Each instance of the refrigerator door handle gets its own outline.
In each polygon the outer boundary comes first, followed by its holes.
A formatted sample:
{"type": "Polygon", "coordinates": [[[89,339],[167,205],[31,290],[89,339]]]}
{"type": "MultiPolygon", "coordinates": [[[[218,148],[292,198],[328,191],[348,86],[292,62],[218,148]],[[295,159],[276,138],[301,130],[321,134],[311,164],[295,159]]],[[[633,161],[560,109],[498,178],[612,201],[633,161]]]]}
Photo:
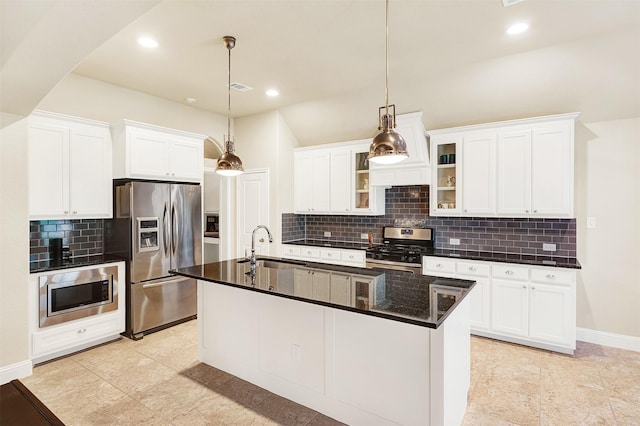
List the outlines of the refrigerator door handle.
{"type": "Polygon", "coordinates": [[[168,256],[169,252],[168,251],[169,247],[168,246],[168,239],[170,235],[169,222],[168,224],[167,217],[167,203],[164,204],[163,221],[164,232],[163,239],[163,243],[165,256],[168,256]]]}
{"type": "Polygon", "coordinates": [[[178,246],[178,242],[177,240],[179,232],[178,231],[178,216],[176,211],[175,204],[173,204],[172,207],[172,236],[171,240],[172,246],[172,252],[175,257],[176,253],[177,247],[178,246]]]}

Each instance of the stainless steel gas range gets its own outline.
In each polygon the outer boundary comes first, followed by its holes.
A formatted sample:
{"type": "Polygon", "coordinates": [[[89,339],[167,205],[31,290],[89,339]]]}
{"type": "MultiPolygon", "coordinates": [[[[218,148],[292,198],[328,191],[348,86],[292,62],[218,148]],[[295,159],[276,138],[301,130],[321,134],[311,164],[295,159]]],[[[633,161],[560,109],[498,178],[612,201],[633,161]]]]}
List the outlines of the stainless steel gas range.
{"type": "Polygon", "coordinates": [[[417,228],[383,227],[383,244],[376,246],[367,249],[366,258],[366,266],[369,268],[379,268],[403,270],[421,274],[422,256],[427,254],[433,249],[435,236],[432,228],[417,228]]]}

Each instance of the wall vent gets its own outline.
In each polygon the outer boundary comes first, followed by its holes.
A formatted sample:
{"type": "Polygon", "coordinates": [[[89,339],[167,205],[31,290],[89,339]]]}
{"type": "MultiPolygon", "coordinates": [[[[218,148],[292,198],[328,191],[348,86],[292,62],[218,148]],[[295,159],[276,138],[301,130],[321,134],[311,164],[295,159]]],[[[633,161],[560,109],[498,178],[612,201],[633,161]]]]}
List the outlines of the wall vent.
{"type": "Polygon", "coordinates": [[[245,85],[241,83],[236,82],[232,82],[231,84],[230,82],[230,88],[241,92],[246,92],[252,90],[252,87],[245,85]]]}

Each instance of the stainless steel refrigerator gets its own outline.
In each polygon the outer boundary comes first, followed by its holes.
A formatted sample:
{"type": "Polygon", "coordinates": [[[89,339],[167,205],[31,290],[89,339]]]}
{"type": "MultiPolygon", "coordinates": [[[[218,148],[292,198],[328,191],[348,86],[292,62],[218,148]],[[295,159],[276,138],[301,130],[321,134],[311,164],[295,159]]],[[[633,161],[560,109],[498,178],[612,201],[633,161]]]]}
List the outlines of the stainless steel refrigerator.
{"type": "Polygon", "coordinates": [[[105,253],[127,258],[127,290],[126,335],[134,339],[142,338],[145,333],[196,317],[197,280],[169,275],[169,270],[202,263],[202,236],[201,185],[127,180],[114,180],[114,218],[104,222],[105,253]]]}

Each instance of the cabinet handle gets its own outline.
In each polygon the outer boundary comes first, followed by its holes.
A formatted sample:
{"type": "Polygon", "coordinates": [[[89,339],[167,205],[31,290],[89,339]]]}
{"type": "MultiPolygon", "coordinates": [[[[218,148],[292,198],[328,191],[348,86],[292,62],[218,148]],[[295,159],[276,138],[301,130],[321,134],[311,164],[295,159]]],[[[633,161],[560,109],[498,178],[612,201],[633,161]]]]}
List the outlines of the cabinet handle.
{"type": "Polygon", "coordinates": [[[436,267],[440,268],[444,266],[441,264],[436,264],[436,267]]]}
{"type": "Polygon", "coordinates": [[[87,331],[86,328],[81,328],[83,329],[79,329],[77,332],[78,334],[82,334],[86,332],[87,331]]]}
{"type": "Polygon", "coordinates": [[[525,210],[526,213],[530,213],[529,212],[528,208],[527,210],[525,210]]]}
{"type": "Polygon", "coordinates": [[[505,274],[509,275],[513,275],[514,272],[511,270],[507,270],[506,269],[505,274]]]}
{"type": "Polygon", "coordinates": [[[350,255],[349,258],[352,259],[355,257],[352,255],[350,255]]]}
{"type": "Polygon", "coordinates": [[[75,210],[71,213],[76,214],[77,214],[77,210],[75,210]]]}
{"type": "Polygon", "coordinates": [[[167,172],[167,173],[164,174],[167,176],[171,175],[167,172]]]}
{"type": "Polygon", "coordinates": [[[522,285],[522,288],[525,289],[526,289],[526,285],[522,285]]]}
{"type": "Polygon", "coordinates": [[[175,173],[172,173],[172,176],[175,176],[175,173]]]}
{"type": "Polygon", "coordinates": [[[534,214],[535,213],[539,212],[537,210],[533,210],[534,214]]]}
{"type": "Polygon", "coordinates": [[[66,210],[65,209],[64,214],[69,214],[69,212],[70,211],[66,210]]]}
{"type": "Polygon", "coordinates": [[[555,279],[555,275],[551,274],[547,274],[546,277],[546,278],[551,279],[555,279]]]}
{"type": "Polygon", "coordinates": [[[468,268],[470,271],[476,271],[476,268],[472,266],[468,268]]]}
{"type": "Polygon", "coordinates": [[[468,212],[468,210],[466,209],[463,210],[466,212],[468,212]]]}
{"type": "Polygon", "coordinates": [[[531,289],[534,290],[537,288],[534,286],[532,286],[531,289]]]}
{"type": "Polygon", "coordinates": [[[332,254],[331,253],[327,253],[327,254],[328,257],[332,257],[332,254]]]}

